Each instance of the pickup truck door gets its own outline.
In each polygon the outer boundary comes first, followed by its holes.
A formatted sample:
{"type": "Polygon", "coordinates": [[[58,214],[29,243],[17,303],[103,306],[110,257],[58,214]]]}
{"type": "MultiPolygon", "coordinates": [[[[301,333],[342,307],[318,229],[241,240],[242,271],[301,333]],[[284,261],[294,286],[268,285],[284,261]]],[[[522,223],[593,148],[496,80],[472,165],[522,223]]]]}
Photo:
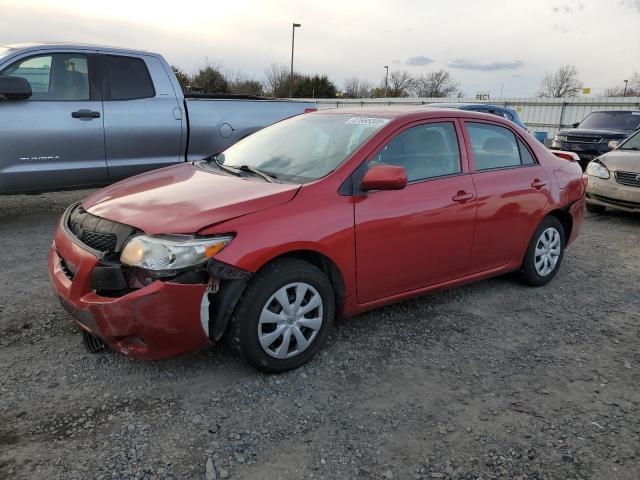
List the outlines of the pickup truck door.
{"type": "Polygon", "coordinates": [[[105,135],[106,156],[109,178],[114,181],[150,170],[184,161],[183,153],[183,128],[184,116],[175,92],[162,62],[156,56],[113,54],[101,51],[99,56],[103,81],[105,135]]]}
{"type": "Polygon", "coordinates": [[[104,146],[102,101],[95,80],[95,62],[97,55],[86,51],[46,52],[26,54],[16,59],[1,71],[0,75],[24,77],[30,84],[33,94],[29,100],[6,100],[0,102],[0,193],[48,191],[65,188],[105,185],[108,181],[104,146]]]}

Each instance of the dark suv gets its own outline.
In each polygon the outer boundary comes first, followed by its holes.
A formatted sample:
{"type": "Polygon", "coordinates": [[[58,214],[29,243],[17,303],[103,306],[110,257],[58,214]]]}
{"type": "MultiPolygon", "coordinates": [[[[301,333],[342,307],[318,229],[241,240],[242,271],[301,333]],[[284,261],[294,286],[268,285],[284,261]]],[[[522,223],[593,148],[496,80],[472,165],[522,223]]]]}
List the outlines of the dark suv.
{"type": "Polygon", "coordinates": [[[571,151],[579,155],[581,165],[584,170],[589,162],[595,158],[611,150],[608,145],[611,140],[620,142],[640,128],[640,110],[628,111],[600,111],[589,114],[582,122],[574,124],[574,128],[561,130],[554,136],[551,149],[571,151]]]}

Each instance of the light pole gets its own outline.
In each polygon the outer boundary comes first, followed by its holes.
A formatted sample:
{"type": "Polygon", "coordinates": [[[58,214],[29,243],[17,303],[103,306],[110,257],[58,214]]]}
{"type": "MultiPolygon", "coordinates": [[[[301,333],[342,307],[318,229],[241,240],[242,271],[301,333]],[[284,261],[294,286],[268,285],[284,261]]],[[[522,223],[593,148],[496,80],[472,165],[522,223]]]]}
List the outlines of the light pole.
{"type": "Polygon", "coordinates": [[[388,75],[389,69],[388,65],[383,66],[386,70],[385,83],[384,98],[387,98],[388,80],[388,75]]]}
{"type": "Polygon", "coordinates": [[[295,28],[297,27],[301,27],[301,24],[297,23],[293,23],[292,26],[292,37],[291,58],[290,80],[290,97],[288,98],[292,98],[293,80],[293,67],[294,55],[295,33],[295,28]]]}
{"type": "Polygon", "coordinates": [[[628,84],[628,80],[624,80],[625,85],[623,95],[623,97],[626,97],[627,86],[628,84]]]}

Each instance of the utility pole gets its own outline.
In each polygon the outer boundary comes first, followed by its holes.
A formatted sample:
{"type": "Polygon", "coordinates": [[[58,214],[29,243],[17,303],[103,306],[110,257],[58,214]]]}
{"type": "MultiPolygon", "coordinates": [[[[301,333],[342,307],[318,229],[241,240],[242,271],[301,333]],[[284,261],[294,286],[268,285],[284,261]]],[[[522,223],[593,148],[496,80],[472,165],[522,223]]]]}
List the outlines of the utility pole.
{"type": "Polygon", "coordinates": [[[500,94],[500,98],[504,97],[503,96],[503,88],[504,84],[501,84],[500,94]]]}
{"type": "Polygon", "coordinates": [[[384,98],[387,98],[388,82],[388,75],[389,69],[388,65],[383,66],[386,70],[385,83],[384,98]]]}
{"type": "Polygon", "coordinates": [[[293,23],[292,26],[292,36],[291,57],[290,82],[290,96],[288,97],[292,98],[293,80],[293,69],[294,55],[295,33],[295,28],[300,27],[301,27],[301,24],[297,23],[293,23]]]}
{"type": "Polygon", "coordinates": [[[625,85],[624,88],[623,97],[626,97],[627,86],[628,84],[628,80],[624,80],[625,85]]]}

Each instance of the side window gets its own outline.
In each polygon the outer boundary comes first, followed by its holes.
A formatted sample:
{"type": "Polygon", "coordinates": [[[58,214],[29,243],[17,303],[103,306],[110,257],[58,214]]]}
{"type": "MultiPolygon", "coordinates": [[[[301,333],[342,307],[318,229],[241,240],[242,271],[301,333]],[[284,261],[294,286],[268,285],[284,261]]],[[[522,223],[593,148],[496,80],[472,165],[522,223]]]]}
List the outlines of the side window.
{"type": "Polygon", "coordinates": [[[518,139],[518,145],[520,153],[521,161],[522,165],[535,165],[535,161],[530,151],[520,139],[518,139]]]}
{"type": "Polygon", "coordinates": [[[148,98],[156,96],[152,81],[145,62],[141,58],[107,55],[102,56],[105,67],[109,86],[106,98],[108,100],[130,100],[148,98]]]}
{"type": "MultiPolygon", "coordinates": [[[[465,122],[468,133],[471,141],[471,145],[475,161],[475,169],[479,171],[484,170],[517,166],[521,165],[526,162],[521,161],[519,148],[515,135],[508,129],[503,127],[487,124],[471,122],[465,122]]],[[[528,149],[524,149],[528,154],[528,149]]]]}
{"type": "Polygon", "coordinates": [[[89,76],[88,60],[86,56],[81,54],[64,54],[60,53],[33,57],[19,60],[5,69],[0,75],[5,76],[17,76],[26,79],[31,86],[33,94],[30,100],[37,101],[84,101],[90,99],[89,76]]]}
{"type": "Polygon", "coordinates": [[[461,173],[459,148],[454,124],[450,122],[442,122],[416,126],[403,131],[392,140],[374,157],[373,162],[378,163],[402,166],[407,172],[408,180],[413,181],[453,174],[461,173]]]}

